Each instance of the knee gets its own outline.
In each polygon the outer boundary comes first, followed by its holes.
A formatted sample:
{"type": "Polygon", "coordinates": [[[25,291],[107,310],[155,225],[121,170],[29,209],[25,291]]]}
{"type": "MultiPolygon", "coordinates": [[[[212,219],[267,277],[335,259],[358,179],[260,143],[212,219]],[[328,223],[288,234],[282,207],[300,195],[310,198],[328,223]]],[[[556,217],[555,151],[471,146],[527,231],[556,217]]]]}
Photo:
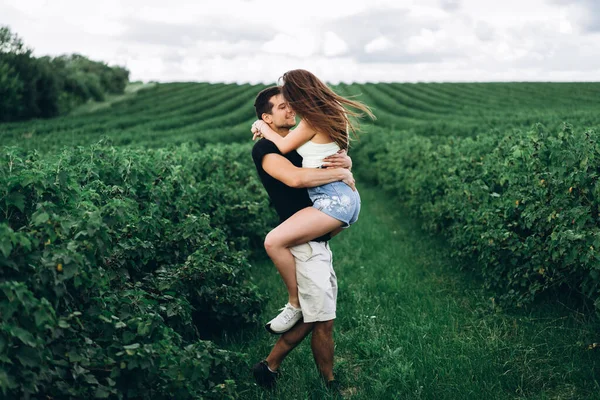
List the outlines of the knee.
{"type": "Polygon", "coordinates": [[[303,323],[295,326],[295,327],[281,335],[278,341],[282,343],[286,346],[290,348],[294,347],[299,343],[312,331],[314,327],[314,323],[303,323]]]}
{"type": "Polygon", "coordinates": [[[294,347],[296,343],[296,341],[292,339],[291,335],[285,335],[285,334],[280,336],[280,339],[286,347],[294,347]]]}
{"type": "Polygon", "coordinates": [[[332,334],[333,330],[334,320],[332,320],[328,321],[316,322],[314,327],[313,330],[313,334],[317,334],[330,336],[332,334]]]}
{"type": "Polygon", "coordinates": [[[278,236],[272,232],[274,231],[272,231],[267,234],[264,243],[265,250],[269,253],[275,249],[281,247],[281,244],[277,237],[278,236]]]}

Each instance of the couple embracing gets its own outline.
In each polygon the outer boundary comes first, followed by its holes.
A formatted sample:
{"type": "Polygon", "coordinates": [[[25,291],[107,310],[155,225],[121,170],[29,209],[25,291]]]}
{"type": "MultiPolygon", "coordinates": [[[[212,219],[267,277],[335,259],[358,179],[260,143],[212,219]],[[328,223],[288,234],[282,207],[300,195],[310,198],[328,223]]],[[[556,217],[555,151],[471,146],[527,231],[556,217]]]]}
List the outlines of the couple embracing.
{"type": "Polygon", "coordinates": [[[252,155],[259,176],[282,223],[267,235],[264,243],[267,253],[275,265],[288,290],[288,301],[279,314],[264,326],[270,333],[281,335],[268,356],[253,366],[253,373],[257,383],[264,387],[273,387],[278,377],[280,365],[285,357],[312,331],[311,347],[316,364],[328,387],[335,388],[337,384],[333,374],[333,322],[336,316],[337,280],[333,267],[329,239],[357,221],[362,203],[351,172],[352,161],[346,154],[350,142],[349,132],[356,133],[357,129],[350,117],[359,117],[366,114],[374,118],[369,108],[362,103],[339,96],[313,74],[305,70],[298,69],[286,72],[281,85],[268,88],[259,93],[254,104],[258,120],[251,126],[255,138],[262,138],[253,146],[252,155]],[[296,114],[302,118],[296,127],[296,114]]]}

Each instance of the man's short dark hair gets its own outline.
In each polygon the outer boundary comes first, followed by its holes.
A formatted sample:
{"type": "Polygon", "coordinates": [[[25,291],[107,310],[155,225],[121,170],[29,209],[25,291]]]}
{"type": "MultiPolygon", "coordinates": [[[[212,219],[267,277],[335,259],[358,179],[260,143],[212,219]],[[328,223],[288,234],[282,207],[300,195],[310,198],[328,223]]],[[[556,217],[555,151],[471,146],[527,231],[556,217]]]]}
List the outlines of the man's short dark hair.
{"type": "Polygon", "coordinates": [[[276,86],[272,86],[260,91],[255,100],[254,105],[257,117],[259,120],[262,119],[262,114],[264,113],[271,114],[274,105],[269,101],[272,97],[281,93],[280,87],[276,86]]]}

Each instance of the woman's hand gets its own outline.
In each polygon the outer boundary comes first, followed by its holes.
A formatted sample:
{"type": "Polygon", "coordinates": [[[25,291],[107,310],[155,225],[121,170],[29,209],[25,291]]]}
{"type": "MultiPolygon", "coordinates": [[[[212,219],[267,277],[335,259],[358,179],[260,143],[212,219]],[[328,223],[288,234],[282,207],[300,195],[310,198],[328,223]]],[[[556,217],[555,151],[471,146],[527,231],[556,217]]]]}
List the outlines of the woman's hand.
{"type": "Polygon", "coordinates": [[[260,128],[261,128],[264,123],[265,122],[261,120],[257,120],[252,124],[251,131],[253,134],[253,141],[257,139],[257,138],[261,138],[264,136],[263,135],[260,128]]]}
{"type": "Polygon", "coordinates": [[[352,166],[352,162],[351,158],[347,155],[346,150],[340,150],[335,154],[324,158],[323,167],[332,168],[345,168],[351,170],[352,166]]]}

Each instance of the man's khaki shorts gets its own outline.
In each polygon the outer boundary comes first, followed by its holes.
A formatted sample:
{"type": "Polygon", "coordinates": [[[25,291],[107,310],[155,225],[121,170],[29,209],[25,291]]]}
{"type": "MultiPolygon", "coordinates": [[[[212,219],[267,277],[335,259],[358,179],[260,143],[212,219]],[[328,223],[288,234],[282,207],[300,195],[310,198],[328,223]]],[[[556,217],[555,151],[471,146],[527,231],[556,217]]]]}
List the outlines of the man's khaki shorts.
{"type": "Polygon", "coordinates": [[[313,241],[289,248],[295,258],[296,264],[296,275],[298,284],[299,300],[303,315],[304,322],[328,321],[336,318],[336,304],[338,287],[337,284],[337,278],[333,268],[332,259],[332,254],[328,242],[318,242],[313,241]]]}

